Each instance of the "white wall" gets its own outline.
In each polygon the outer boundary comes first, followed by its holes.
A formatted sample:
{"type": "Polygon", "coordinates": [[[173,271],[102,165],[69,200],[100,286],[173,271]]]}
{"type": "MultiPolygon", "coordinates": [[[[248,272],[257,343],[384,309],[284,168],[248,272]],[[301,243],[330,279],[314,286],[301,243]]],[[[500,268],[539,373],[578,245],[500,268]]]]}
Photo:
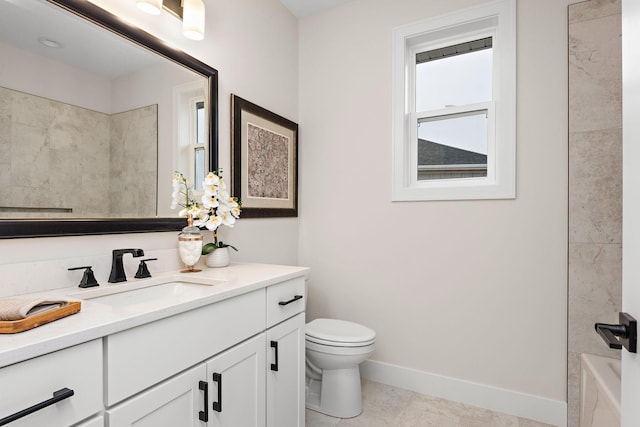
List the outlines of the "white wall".
{"type": "Polygon", "coordinates": [[[0,86],[7,88],[66,103],[108,114],[112,113],[111,108],[111,83],[108,79],[31,52],[0,42],[0,56],[3,60],[2,67],[0,71],[0,86]]]}
{"type": "MultiPolygon", "coordinates": [[[[123,18],[140,24],[144,29],[176,45],[220,71],[219,111],[221,165],[230,177],[230,93],[232,92],[297,122],[298,100],[298,65],[297,44],[298,24],[296,18],[277,0],[225,0],[207,1],[207,34],[203,41],[195,42],[184,38],[180,32],[180,21],[166,13],[158,17],[144,14],[135,8],[135,3],[128,0],[103,0],[94,2],[120,14],[123,18]]],[[[11,263],[32,263],[39,260],[109,255],[112,248],[139,246],[151,253],[155,250],[176,248],[177,232],[102,236],[0,240],[0,274],[13,270],[11,263]]],[[[291,264],[297,264],[298,232],[298,219],[240,219],[234,228],[224,231],[224,240],[239,248],[240,252],[233,254],[233,261],[252,261],[291,264]]],[[[107,272],[96,272],[98,280],[106,281],[107,272]]],[[[39,280],[36,276],[29,280],[39,280]]],[[[9,294],[5,288],[2,293],[9,294]]]]}
{"type": "Polygon", "coordinates": [[[518,0],[517,200],[494,201],[391,202],[391,40],[394,27],[477,4],[482,0],[355,0],[340,7],[300,20],[300,41],[301,207],[300,264],[312,267],[308,317],[336,317],[366,324],[377,331],[377,342],[372,369],[389,364],[536,397],[539,403],[549,399],[556,413],[550,421],[561,423],[566,400],[567,184],[567,0],[518,0]]]}

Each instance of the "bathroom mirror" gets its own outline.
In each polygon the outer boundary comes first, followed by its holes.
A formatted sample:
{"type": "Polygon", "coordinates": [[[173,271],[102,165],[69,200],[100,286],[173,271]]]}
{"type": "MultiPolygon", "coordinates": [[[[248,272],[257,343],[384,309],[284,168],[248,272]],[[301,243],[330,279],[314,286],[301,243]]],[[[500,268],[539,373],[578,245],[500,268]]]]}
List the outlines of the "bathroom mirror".
{"type": "Polygon", "coordinates": [[[193,175],[217,168],[217,71],[86,0],[0,0],[0,50],[3,62],[0,72],[0,238],[129,233],[178,230],[185,225],[170,208],[172,172],[176,170],[193,175]]]}

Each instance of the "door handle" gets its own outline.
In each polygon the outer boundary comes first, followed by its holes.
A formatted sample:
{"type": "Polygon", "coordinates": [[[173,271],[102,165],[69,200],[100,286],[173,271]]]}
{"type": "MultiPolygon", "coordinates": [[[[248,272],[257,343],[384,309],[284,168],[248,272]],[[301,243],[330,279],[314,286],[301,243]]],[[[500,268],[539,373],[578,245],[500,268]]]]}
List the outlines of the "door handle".
{"type": "Polygon", "coordinates": [[[631,353],[637,353],[637,321],[633,317],[626,313],[621,312],[619,315],[620,324],[613,324],[595,323],[595,330],[608,345],[611,349],[620,349],[624,347],[631,353]]]}

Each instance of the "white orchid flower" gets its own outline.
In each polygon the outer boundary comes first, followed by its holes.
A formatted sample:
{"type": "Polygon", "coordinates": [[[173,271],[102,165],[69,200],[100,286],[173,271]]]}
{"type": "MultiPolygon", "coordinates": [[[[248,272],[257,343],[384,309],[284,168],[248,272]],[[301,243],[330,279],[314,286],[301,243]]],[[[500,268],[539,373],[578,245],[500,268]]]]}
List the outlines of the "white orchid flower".
{"type": "Polygon", "coordinates": [[[222,190],[218,192],[218,197],[221,202],[227,205],[230,199],[230,195],[227,190],[222,190]]]}
{"type": "Polygon", "coordinates": [[[220,181],[220,178],[212,172],[209,172],[205,178],[203,182],[203,189],[204,187],[205,191],[208,190],[214,192],[216,191],[220,181]]]}
{"type": "Polygon", "coordinates": [[[232,215],[230,211],[226,210],[222,210],[218,212],[219,217],[224,225],[231,227],[235,224],[236,220],[236,218],[232,215]]]}
{"type": "Polygon", "coordinates": [[[170,207],[172,210],[177,208],[179,204],[179,200],[178,199],[179,193],[175,192],[173,192],[172,195],[172,201],[170,207]]]}
{"type": "Polygon", "coordinates": [[[219,179],[218,188],[221,190],[225,190],[227,189],[226,182],[221,178],[219,179]]]}
{"type": "Polygon", "coordinates": [[[201,198],[203,206],[206,209],[213,209],[218,207],[220,203],[215,193],[212,194],[206,191],[205,192],[201,198]]]}
{"type": "Polygon", "coordinates": [[[218,216],[214,215],[215,216],[210,216],[208,220],[204,225],[207,229],[211,231],[215,231],[222,223],[221,219],[218,216]]]}
{"type": "Polygon", "coordinates": [[[199,228],[205,226],[206,223],[209,219],[209,215],[207,210],[201,209],[200,209],[197,215],[194,216],[194,226],[199,228]]]}

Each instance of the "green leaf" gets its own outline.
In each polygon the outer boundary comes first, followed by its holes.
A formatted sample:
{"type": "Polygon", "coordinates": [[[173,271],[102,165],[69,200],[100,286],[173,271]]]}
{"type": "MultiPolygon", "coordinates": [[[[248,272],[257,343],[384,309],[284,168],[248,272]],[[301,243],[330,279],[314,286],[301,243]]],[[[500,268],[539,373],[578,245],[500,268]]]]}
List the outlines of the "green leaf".
{"type": "Polygon", "coordinates": [[[204,245],[203,245],[201,253],[203,255],[207,255],[219,248],[213,243],[208,243],[204,245]]]}
{"type": "Polygon", "coordinates": [[[231,245],[227,244],[221,241],[219,241],[218,244],[218,248],[230,247],[236,251],[238,251],[238,249],[231,245]]]}
{"type": "Polygon", "coordinates": [[[216,244],[214,243],[208,243],[204,245],[203,245],[201,253],[203,255],[207,255],[211,253],[220,248],[230,247],[236,251],[238,251],[238,249],[231,245],[223,243],[224,242],[220,241],[216,244]]]}

